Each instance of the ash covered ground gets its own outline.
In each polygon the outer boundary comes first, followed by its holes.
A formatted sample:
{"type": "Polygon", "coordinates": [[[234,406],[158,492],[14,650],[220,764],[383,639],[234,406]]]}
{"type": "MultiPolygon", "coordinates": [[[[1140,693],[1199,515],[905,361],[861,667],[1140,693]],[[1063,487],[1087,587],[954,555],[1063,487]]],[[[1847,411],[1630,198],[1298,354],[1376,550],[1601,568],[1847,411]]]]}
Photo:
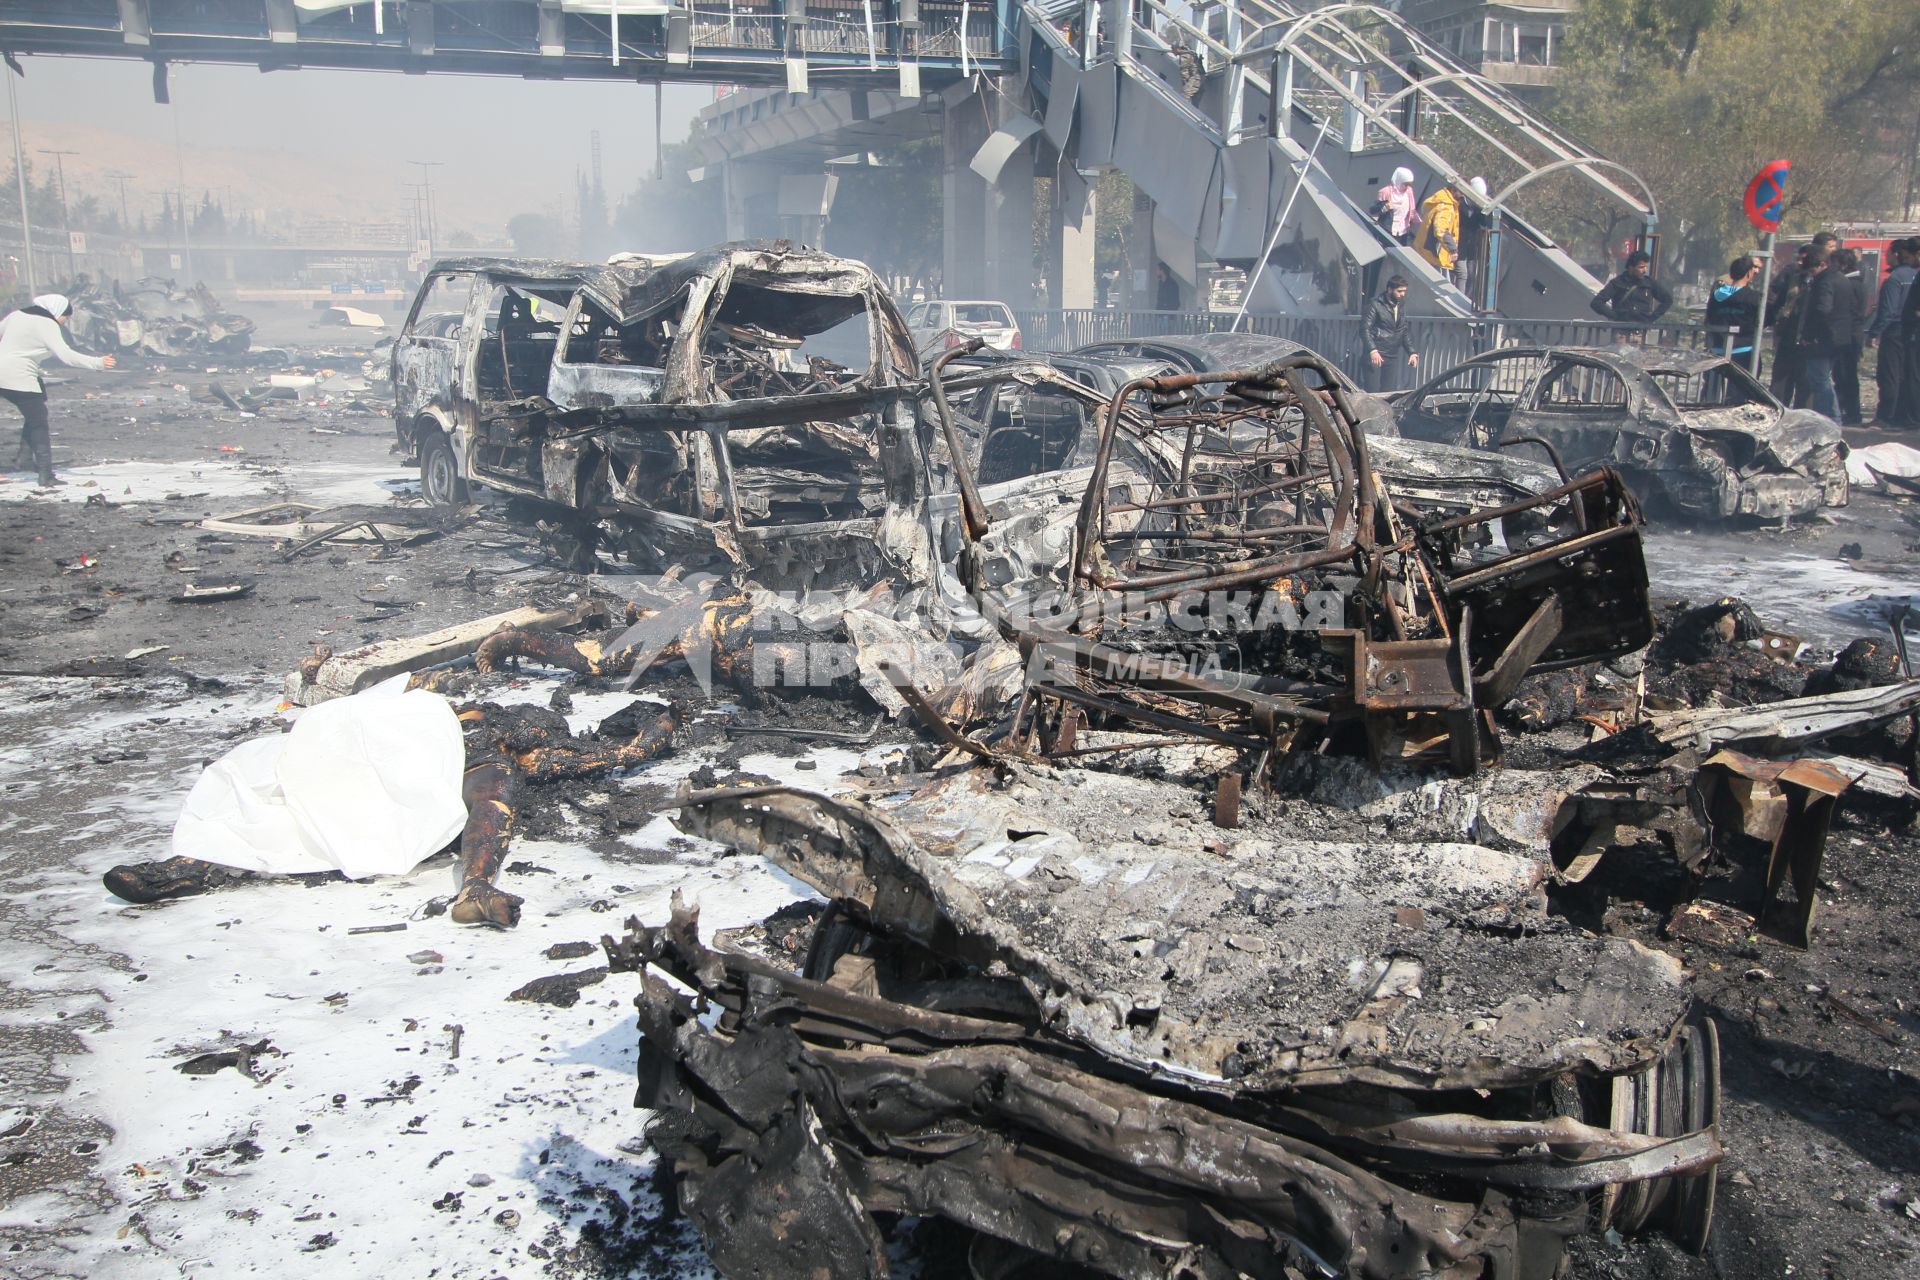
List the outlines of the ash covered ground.
{"type": "MultiPolygon", "coordinates": [[[[282,727],[282,678],[313,650],[410,635],[528,603],[565,604],[587,589],[504,511],[383,560],[367,548],[329,545],[286,563],[272,542],[206,534],[197,521],[279,501],[383,503],[417,483],[389,454],[390,421],[348,408],[345,388],[247,417],[206,400],[206,369],[87,376],[54,390],[54,441],[67,489],[39,498],[19,473],[0,483],[0,849],[9,891],[0,900],[0,1272],[25,1277],[235,1273],[490,1276],[710,1275],[696,1235],[671,1210],[633,1103],[634,1034],[626,979],[583,980],[571,1005],[508,999],[532,980],[600,965],[580,950],[629,914],[658,923],[676,890],[701,908],[701,933],[755,923],[811,893],[767,864],[679,834],[662,815],[675,785],[706,770],[806,784],[901,758],[901,734],[864,746],[730,733],[770,709],[710,709],[677,751],[642,770],[543,796],[515,843],[504,885],[528,900],[517,931],[461,929],[429,905],[453,891],[445,857],[399,880],[250,882],[182,901],[133,908],[104,892],[99,875],[115,864],[165,856],[173,816],[202,766],[237,741],[282,727]],[[252,594],[220,603],[173,603],[186,581],[251,579],[252,594]]],[[[1659,860],[1624,849],[1556,907],[1585,925],[1679,955],[1723,1037],[1723,1142],[1714,1239],[1701,1259],[1660,1241],[1578,1240],[1574,1277],[1905,1277],[1920,1269],[1920,1080],[1916,1080],[1920,839],[1899,812],[1847,800],[1827,848],[1813,947],[1803,952],[1754,933],[1687,942],[1665,928],[1683,885],[1659,860]]],[[[1745,598],[1768,625],[1807,640],[1806,670],[1858,634],[1884,635],[1886,602],[1917,595],[1915,507],[1865,494],[1831,520],[1743,533],[1653,528],[1646,543],[1656,595],[1745,598]]],[[[1654,657],[1648,685],[1739,677],[1741,699],[1788,696],[1807,672],[1777,665],[1674,672],[1654,657]]],[[[931,1227],[898,1243],[900,1261],[927,1276],[960,1273],[931,1227]]],[[[583,729],[631,699],[578,691],[567,719],[583,729]]],[[[1745,901],[1742,868],[1713,873],[1703,898],[1745,901]]],[[[366,353],[339,347],[300,359],[355,376],[366,353]]],[[[859,729],[851,713],[800,707],[792,721],[859,729]]],[[[513,696],[546,704],[557,682],[530,676],[513,696]]]]}

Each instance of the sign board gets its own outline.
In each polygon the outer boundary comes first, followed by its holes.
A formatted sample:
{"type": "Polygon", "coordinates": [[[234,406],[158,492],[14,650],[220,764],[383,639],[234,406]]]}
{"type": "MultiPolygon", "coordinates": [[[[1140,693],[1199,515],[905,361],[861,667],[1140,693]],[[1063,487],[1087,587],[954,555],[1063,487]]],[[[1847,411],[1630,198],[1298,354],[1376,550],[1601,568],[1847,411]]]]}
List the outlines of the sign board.
{"type": "Polygon", "coordinates": [[[175,253],[169,255],[169,266],[171,270],[176,271],[182,270],[184,265],[182,254],[175,253]]]}
{"type": "Polygon", "coordinates": [[[330,286],[331,293],[336,294],[351,294],[354,286],[350,283],[335,283],[330,286]]]}
{"type": "Polygon", "coordinates": [[[387,290],[385,284],[366,284],[362,286],[363,292],[367,294],[384,294],[387,290]]]}
{"type": "Polygon", "coordinates": [[[1743,202],[1744,211],[1751,224],[1758,230],[1769,233],[1777,232],[1784,212],[1786,180],[1790,171],[1790,162],[1782,158],[1772,162],[1763,168],[1750,183],[1743,202]]]}
{"type": "Polygon", "coordinates": [[[69,231],[69,246],[72,253],[78,254],[87,253],[87,242],[86,233],[77,231],[69,231]]]}

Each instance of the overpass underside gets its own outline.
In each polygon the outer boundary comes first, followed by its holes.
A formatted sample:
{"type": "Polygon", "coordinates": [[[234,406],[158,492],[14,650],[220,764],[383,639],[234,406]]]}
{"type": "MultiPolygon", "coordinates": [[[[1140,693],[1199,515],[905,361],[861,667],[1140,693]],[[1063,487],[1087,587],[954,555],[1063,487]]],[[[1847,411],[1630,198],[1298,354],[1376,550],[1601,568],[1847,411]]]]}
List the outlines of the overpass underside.
{"type": "Polygon", "coordinates": [[[991,296],[1016,305],[1094,305],[1094,183],[1105,172],[1125,173],[1135,193],[1116,303],[1145,310],[1164,306],[1176,282],[1180,308],[1203,307],[1209,267],[1239,267],[1255,280],[1250,309],[1275,314],[1352,314],[1389,274],[1411,281],[1416,312],[1468,316],[1489,311],[1520,319],[1583,318],[1599,281],[1556,244],[1527,210],[1549,189],[1558,202],[1613,209],[1624,236],[1651,230],[1656,214],[1639,180],[1560,133],[1505,89],[1468,70],[1388,10],[1365,4],[1298,5],[1284,0],[1216,0],[1198,7],[1159,0],[1023,0],[1014,16],[1008,71],[911,100],[900,95],[819,90],[799,97],[769,92],[726,99],[701,114],[699,175],[719,174],[728,185],[729,235],[805,235],[806,215],[831,231],[831,182],[818,208],[786,200],[826,163],[869,164],[894,142],[938,136],[944,151],[942,291],[951,297],[991,296]],[[1420,198],[1451,184],[1489,229],[1472,269],[1435,261],[1385,233],[1371,214],[1375,195],[1401,166],[1413,170],[1420,198]],[[1044,182],[1053,213],[1035,262],[1035,187],[1044,182]]]}
{"type": "Polygon", "coordinates": [[[0,4],[0,48],[10,54],[132,58],[154,63],[156,96],[165,101],[164,67],[173,62],[251,64],[263,70],[329,69],[520,76],[526,78],[773,85],[804,92],[816,77],[834,85],[884,86],[915,95],[971,73],[1003,69],[998,51],[1008,43],[996,4],[916,0],[820,3],[814,0],[408,0],[7,0],[0,4]]]}

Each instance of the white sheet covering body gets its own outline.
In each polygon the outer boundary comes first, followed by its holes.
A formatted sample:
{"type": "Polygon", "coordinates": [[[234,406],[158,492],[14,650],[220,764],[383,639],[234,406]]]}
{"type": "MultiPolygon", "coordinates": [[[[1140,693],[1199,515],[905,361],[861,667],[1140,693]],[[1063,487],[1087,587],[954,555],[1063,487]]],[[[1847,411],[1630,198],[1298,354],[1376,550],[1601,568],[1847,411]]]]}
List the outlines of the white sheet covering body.
{"type": "Polygon", "coordinates": [[[245,870],[281,874],[339,870],[350,878],[404,874],[460,834],[467,816],[461,792],[465,758],[460,724],[445,697],[423,690],[406,691],[404,675],[352,696],[333,700],[305,710],[288,733],[242,743],[208,767],[193,786],[173,832],[172,853],[245,870]]]}

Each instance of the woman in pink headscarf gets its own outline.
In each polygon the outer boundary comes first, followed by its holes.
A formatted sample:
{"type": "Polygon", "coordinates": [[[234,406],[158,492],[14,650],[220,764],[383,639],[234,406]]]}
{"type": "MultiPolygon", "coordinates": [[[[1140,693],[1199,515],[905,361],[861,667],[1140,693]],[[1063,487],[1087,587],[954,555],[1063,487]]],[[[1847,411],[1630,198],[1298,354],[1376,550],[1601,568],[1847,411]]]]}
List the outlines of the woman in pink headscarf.
{"type": "Polygon", "coordinates": [[[1379,189],[1373,215],[1377,223],[1398,242],[1404,245],[1411,245],[1414,230],[1422,221],[1417,197],[1413,185],[1413,172],[1404,166],[1394,170],[1390,184],[1379,189]]]}

